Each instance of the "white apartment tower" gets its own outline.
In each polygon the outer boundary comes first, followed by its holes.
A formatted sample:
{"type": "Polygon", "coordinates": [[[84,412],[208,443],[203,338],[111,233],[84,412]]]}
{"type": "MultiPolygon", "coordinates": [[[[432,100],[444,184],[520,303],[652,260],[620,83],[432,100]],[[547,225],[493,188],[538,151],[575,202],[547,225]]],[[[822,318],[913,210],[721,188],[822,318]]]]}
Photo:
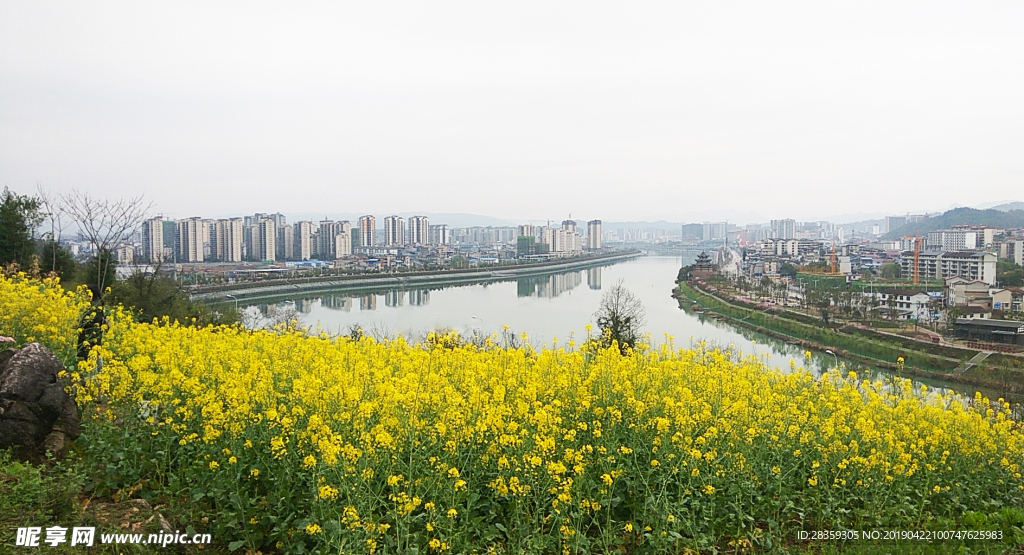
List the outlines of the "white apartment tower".
{"type": "Polygon", "coordinates": [[[232,218],[230,219],[220,219],[213,222],[213,233],[211,249],[211,255],[221,262],[242,262],[243,226],[243,218],[232,218]]]}
{"type": "Polygon", "coordinates": [[[359,218],[358,222],[359,226],[359,247],[374,247],[375,223],[375,217],[372,215],[367,215],[359,218]]]}
{"type": "Polygon", "coordinates": [[[385,217],[384,222],[385,246],[400,246],[405,244],[405,220],[397,215],[385,217]]]}
{"type": "Polygon", "coordinates": [[[795,229],[796,223],[794,219],[783,219],[781,220],[771,220],[770,224],[772,232],[772,238],[787,239],[791,239],[795,238],[795,229]]]}
{"type": "Polygon", "coordinates": [[[592,220],[588,222],[587,247],[588,250],[598,250],[602,248],[602,224],[601,220],[592,220]]]}
{"type": "Polygon", "coordinates": [[[293,254],[298,260],[311,260],[313,253],[312,237],[314,228],[312,222],[308,221],[300,221],[295,224],[293,231],[293,237],[294,241],[293,254]]]}
{"type": "Polygon", "coordinates": [[[335,258],[335,237],[340,230],[337,222],[326,219],[319,223],[317,238],[317,255],[319,259],[328,260],[335,258]]]}
{"type": "Polygon", "coordinates": [[[334,242],[334,254],[335,258],[339,258],[351,255],[352,253],[351,231],[341,231],[335,235],[334,242]]]}
{"type": "Polygon", "coordinates": [[[203,243],[205,227],[200,217],[194,217],[178,221],[177,225],[178,257],[178,262],[203,262],[203,243]]]}
{"type": "Polygon", "coordinates": [[[252,258],[257,260],[276,261],[276,242],[277,236],[275,222],[273,219],[263,219],[258,222],[255,229],[255,235],[253,239],[254,252],[252,258]]]}
{"type": "Polygon", "coordinates": [[[450,227],[446,224],[440,224],[438,225],[433,225],[429,226],[429,243],[435,245],[450,245],[450,227]]]}
{"type": "Polygon", "coordinates": [[[408,225],[408,243],[415,245],[425,245],[430,243],[430,230],[429,219],[424,216],[414,216],[409,218],[408,225]]]}
{"type": "Polygon", "coordinates": [[[160,216],[144,221],[142,232],[143,254],[145,261],[152,263],[160,263],[163,259],[163,218],[160,216]]]}

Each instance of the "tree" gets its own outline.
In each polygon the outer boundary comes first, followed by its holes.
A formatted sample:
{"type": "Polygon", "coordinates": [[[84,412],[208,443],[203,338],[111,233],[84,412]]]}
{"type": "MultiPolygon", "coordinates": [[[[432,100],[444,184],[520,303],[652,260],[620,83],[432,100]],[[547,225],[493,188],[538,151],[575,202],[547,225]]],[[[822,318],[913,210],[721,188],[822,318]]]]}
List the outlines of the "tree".
{"type": "Polygon", "coordinates": [[[602,340],[606,346],[616,342],[620,350],[624,355],[630,349],[636,346],[641,336],[641,329],[645,322],[645,311],[639,299],[624,286],[624,282],[620,279],[612,288],[603,295],[599,310],[594,314],[597,324],[602,333],[602,340]]]}
{"type": "Polygon", "coordinates": [[[947,307],[944,311],[945,324],[947,329],[951,329],[958,318],[962,317],[964,312],[963,307],[952,305],[947,307]]]}
{"type": "Polygon", "coordinates": [[[43,251],[40,263],[41,269],[46,272],[53,272],[59,275],[66,281],[74,280],[74,272],[76,265],[70,251],[59,245],[65,223],[63,217],[64,213],[60,199],[44,190],[41,185],[37,184],[38,198],[43,215],[49,223],[50,231],[44,235],[43,251]]]}
{"type": "Polygon", "coordinates": [[[896,264],[891,262],[887,262],[881,266],[880,270],[880,274],[882,278],[889,280],[895,280],[900,278],[901,274],[901,270],[900,266],[896,264]]]}
{"type": "Polygon", "coordinates": [[[793,264],[789,262],[783,262],[779,267],[779,274],[784,277],[794,278],[795,280],[797,273],[797,267],[793,264]]]}
{"type": "Polygon", "coordinates": [[[141,224],[143,219],[151,207],[151,203],[144,203],[141,196],[113,201],[97,198],[79,191],[73,191],[61,197],[63,210],[74,220],[96,254],[92,262],[96,267],[89,272],[99,280],[95,285],[101,293],[113,282],[109,278],[112,268],[108,266],[110,262],[116,260],[111,256],[102,256],[102,252],[112,253],[124,243],[130,233],[141,224]]]}
{"type": "Polygon", "coordinates": [[[101,249],[87,262],[82,267],[82,276],[87,285],[95,285],[99,296],[102,297],[105,293],[105,287],[113,284],[116,280],[116,273],[117,259],[111,251],[106,249],[101,249]]]}
{"type": "Polygon", "coordinates": [[[139,322],[147,322],[167,316],[172,321],[176,320],[185,325],[191,324],[194,317],[196,325],[231,323],[238,321],[239,315],[236,309],[228,308],[220,312],[214,312],[205,304],[192,301],[187,293],[172,278],[160,273],[160,264],[150,272],[137,267],[126,279],[112,283],[111,300],[130,308],[139,322]]]}
{"type": "Polygon", "coordinates": [[[34,197],[19,195],[5,187],[3,193],[0,197],[0,265],[16,263],[25,269],[33,264],[33,257],[36,253],[36,245],[34,239],[34,230],[42,221],[38,199],[34,197]]]}
{"type": "Polygon", "coordinates": [[[1020,286],[1024,285],[1024,268],[1008,260],[999,260],[997,263],[997,280],[1000,285],[1005,286],[1020,286]]]}
{"type": "Polygon", "coordinates": [[[70,251],[58,242],[51,240],[46,240],[43,245],[40,261],[40,270],[46,273],[53,272],[60,276],[63,283],[72,282],[75,278],[78,265],[75,261],[70,251]]]}

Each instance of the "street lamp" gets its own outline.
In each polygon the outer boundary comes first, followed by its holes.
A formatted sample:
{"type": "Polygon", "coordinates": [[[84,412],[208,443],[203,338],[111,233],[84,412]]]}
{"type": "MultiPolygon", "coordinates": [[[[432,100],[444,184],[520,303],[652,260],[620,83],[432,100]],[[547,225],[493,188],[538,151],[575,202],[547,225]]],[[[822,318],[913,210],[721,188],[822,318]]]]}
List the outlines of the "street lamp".
{"type": "Polygon", "coordinates": [[[836,354],[831,350],[825,350],[826,353],[830,354],[834,357],[835,361],[835,367],[838,368],[839,366],[838,358],[836,354]]]}
{"type": "Polygon", "coordinates": [[[238,307],[238,298],[233,295],[228,294],[224,297],[229,298],[234,300],[234,306],[237,313],[238,307]]]}

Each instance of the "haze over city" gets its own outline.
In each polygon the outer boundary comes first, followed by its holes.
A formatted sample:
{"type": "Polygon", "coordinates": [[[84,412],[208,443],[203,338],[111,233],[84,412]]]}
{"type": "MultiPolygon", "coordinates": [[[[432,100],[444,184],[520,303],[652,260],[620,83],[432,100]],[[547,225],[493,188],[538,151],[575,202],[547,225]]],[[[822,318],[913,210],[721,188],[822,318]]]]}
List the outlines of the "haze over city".
{"type": "Polygon", "coordinates": [[[87,4],[4,2],[0,11],[0,184],[28,194],[39,184],[58,193],[75,188],[110,197],[144,194],[159,211],[175,217],[235,215],[260,211],[296,213],[475,213],[516,221],[556,218],[692,221],[727,219],[738,224],[781,218],[846,220],[1021,200],[1024,142],[1024,72],[1024,5],[1019,3],[957,4],[871,2],[839,7],[803,2],[714,5],[666,3],[624,6],[586,2],[487,4],[469,3],[273,6],[247,3],[150,5],[127,2],[87,4]]]}

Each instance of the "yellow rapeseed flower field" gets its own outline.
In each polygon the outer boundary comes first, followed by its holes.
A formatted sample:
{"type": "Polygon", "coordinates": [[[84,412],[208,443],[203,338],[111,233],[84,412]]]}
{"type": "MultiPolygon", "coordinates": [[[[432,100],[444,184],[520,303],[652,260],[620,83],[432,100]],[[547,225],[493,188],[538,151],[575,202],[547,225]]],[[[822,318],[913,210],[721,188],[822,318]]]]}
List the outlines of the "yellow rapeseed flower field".
{"type": "MultiPolygon", "coordinates": [[[[678,552],[718,545],[772,545],[802,529],[950,526],[967,512],[1024,505],[1024,434],[1005,404],[940,395],[904,380],[865,381],[852,372],[814,377],[803,371],[785,373],[765,368],[762,362],[717,349],[647,349],[626,355],[592,346],[535,349],[466,345],[453,335],[432,335],[419,343],[313,335],[300,331],[181,326],[175,323],[140,324],[114,309],[104,339],[79,366],[72,386],[88,418],[80,449],[93,468],[96,493],[102,495],[141,484],[143,493],[165,499],[181,526],[194,526],[235,547],[346,553],[385,552],[606,552],[638,546],[653,552],[678,552]]],[[[0,281],[4,299],[0,331],[62,347],[74,342],[73,310],[85,308],[55,282],[0,281]],[[45,334],[32,321],[53,325],[45,334]]]]}

